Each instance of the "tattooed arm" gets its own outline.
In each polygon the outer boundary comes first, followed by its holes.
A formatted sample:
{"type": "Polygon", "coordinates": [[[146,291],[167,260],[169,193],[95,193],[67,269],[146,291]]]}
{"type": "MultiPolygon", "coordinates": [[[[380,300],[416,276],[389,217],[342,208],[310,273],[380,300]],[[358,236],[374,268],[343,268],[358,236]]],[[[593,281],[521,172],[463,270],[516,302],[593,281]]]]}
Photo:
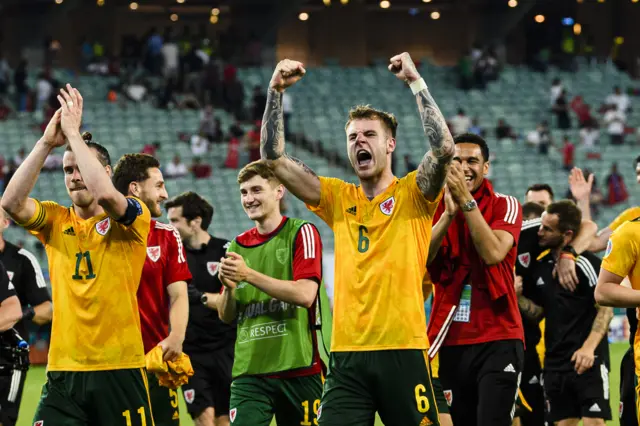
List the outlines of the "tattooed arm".
{"type": "Polygon", "coordinates": [[[591,331],[583,345],[591,349],[595,350],[603,338],[608,335],[609,324],[613,316],[613,308],[601,306],[597,306],[598,311],[592,325],[591,331]]]}
{"type": "Polygon", "coordinates": [[[289,60],[283,60],[277,66],[271,81],[267,96],[267,102],[262,123],[260,142],[261,159],[266,160],[282,184],[295,196],[309,205],[316,206],[320,203],[320,181],[317,175],[299,159],[289,156],[285,151],[283,100],[283,93],[285,89],[295,83],[304,75],[305,71],[301,63],[289,60]]]}
{"type": "Polygon", "coordinates": [[[405,52],[391,58],[389,68],[398,78],[409,83],[417,83],[422,80],[422,86],[418,87],[419,91],[415,94],[425,134],[429,142],[430,150],[426,153],[418,167],[416,178],[417,184],[426,199],[432,201],[436,199],[444,185],[448,167],[453,157],[454,151],[453,138],[447,126],[446,121],[417,70],[409,54],[405,52]]]}
{"type": "Polygon", "coordinates": [[[532,300],[522,295],[518,296],[518,305],[521,313],[527,317],[534,320],[538,320],[542,318],[544,314],[543,308],[534,303],[532,300]]]}

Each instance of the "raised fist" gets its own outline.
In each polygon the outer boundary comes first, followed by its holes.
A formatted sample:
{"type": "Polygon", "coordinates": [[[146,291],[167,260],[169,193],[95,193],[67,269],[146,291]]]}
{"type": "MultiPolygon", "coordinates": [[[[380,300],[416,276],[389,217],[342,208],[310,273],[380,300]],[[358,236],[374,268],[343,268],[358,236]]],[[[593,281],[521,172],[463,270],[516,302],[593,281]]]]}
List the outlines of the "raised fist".
{"type": "Polygon", "coordinates": [[[301,62],[285,59],[278,63],[276,67],[270,83],[270,88],[282,92],[287,88],[294,84],[303,77],[306,72],[301,62]]]}
{"type": "Polygon", "coordinates": [[[398,79],[411,83],[420,79],[420,76],[408,52],[404,52],[391,58],[390,59],[390,64],[388,68],[391,72],[395,74],[398,79]]]}

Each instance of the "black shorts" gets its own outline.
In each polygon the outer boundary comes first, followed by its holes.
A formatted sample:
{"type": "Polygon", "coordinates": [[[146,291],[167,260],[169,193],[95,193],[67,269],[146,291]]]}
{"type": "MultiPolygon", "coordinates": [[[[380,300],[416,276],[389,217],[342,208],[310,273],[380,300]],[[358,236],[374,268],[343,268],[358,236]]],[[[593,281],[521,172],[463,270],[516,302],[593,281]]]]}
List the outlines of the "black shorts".
{"type": "Polygon", "coordinates": [[[609,371],[606,365],[596,361],[591,369],[580,375],[573,370],[560,372],[554,371],[545,371],[543,375],[543,382],[549,422],[556,422],[566,419],[587,417],[611,420],[611,414],[609,384],[609,371]]]}
{"type": "Polygon", "coordinates": [[[635,381],[636,381],[634,360],[633,355],[633,348],[629,348],[623,357],[620,366],[620,393],[619,416],[619,421],[621,426],[638,426],[638,423],[636,411],[636,396],[635,381]]]}
{"type": "Polygon", "coordinates": [[[505,340],[478,344],[442,347],[439,354],[440,362],[439,375],[445,394],[450,402],[450,411],[454,425],[475,426],[511,426],[515,410],[515,404],[524,361],[524,346],[521,340],[505,340]]]}
{"type": "Polygon", "coordinates": [[[27,371],[14,370],[10,376],[0,376],[0,423],[4,426],[13,426],[16,424],[25,381],[27,375],[27,371]]]}
{"type": "Polygon", "coordinates": [[[229,409],[231,378],[234,356],[234,346],[230,345],[214,352],[189,354],[194,371],[194,375],[189,380],[188,384],[182,386],[182,390],[188,412],[192,418],[196,418],[206,409],[210,407],[214,408],[216,417],[229,415],[229,409]]]}
{"type": "Polygon", "coordinates": [[[542,386],[541,377],[542,372],[539,357],[535,347],[531,347],[525,351],[525,356],[524,367],[521,380],[519,397],[516,403],[516,408],[515,417],[520,418],[521,426],[539,426],[544,424],[545,414],[544,394],[542,386]]]}

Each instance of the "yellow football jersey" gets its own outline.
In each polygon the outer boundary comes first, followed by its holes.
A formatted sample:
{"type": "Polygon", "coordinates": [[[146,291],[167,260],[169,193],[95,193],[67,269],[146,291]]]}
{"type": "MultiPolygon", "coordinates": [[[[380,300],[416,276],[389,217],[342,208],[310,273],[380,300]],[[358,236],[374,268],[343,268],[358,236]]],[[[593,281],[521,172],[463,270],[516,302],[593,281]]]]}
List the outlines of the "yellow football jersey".
{"type": "MultiPolygon", "coordinates": [[[[614,231],[610,237],[602,263],[601,268],[606,270],[621,277],[628,277],[633,289],[640,290],[640,218],[634,220],[625,222],[614,231]]],[[[640,375],[640,334],[636,332],[634,345],[635,351],[635,355],[636,375],[640,375]]]]}
{"type": "Polygon", "coordinates": [[[394,180],[387,189],[372,200],[368,200],[360,187],[334,178],[321,177],[321,198],[318,207],[307,206],[334,230],[335,252],[334,316],[331,351],[358,351],[400,349],[426,349],[427,345],[422,285],[425,274],[433,216],[442,194],[433,202],[426,201],[416,183],[416,172],[412,172],[403,178],[394,180]]]}
{"type": "Polygon", "coordinates": [[[48,257],[54,309],[48,363],[48,371],[93,371],[144,367],[145,362],[136,295],[146,255],[146,242],[150,227],[150,213],[145,204],[136,199],[139,205],[138,216],[130,226],[123,225],[110,218],[106,213],[84,220],[75,215],[74,210],[49,201],[42,202],[36,201],[36,211],[33,217],[22,225],[40,240],[45,246],[48,257]]]}
{"type": "Polygon", "coordinates": [[[613,231],[617,229],[619,226],[628,221],[640,217],[640,207],[631,207],[624,211],[614,219],[608,227],[613,231]]]}

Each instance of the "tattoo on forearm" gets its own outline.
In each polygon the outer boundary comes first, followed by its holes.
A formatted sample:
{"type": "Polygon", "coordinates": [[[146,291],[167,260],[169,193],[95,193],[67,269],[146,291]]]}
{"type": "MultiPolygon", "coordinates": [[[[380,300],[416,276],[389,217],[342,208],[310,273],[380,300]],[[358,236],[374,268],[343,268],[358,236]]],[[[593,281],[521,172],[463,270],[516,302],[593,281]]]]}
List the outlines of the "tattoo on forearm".
{"type": "Polygon", "coordinates": [[[429,143],[431,149],[423,158],[418,168],[417,177],[416,176],[418,186],[428,199],[434,199],[442,189],[445,180],[448,167],[453,157],[454,149],[453,138],[447,127],[446,121],[430,93],[426,89],[419,92],[416,97],[424,131],[429,143]]]}
{"type": "Polygon", "coordinates": [[[518,303],[520,311],[526,316],[531,319],[537,320],[543,316],[544,312],[543,308],[537,305],[529,299],[523,296],[518,296],[518,303]]]}
{"type": "Polygon", "coordinates": [[[284,128],[283,107],[282,100],[283,94],[270,88],[268,92],[266,106],[262,122],[260,142],[261,158],[268,160],[275,160],[281,157],[284,153],[285,141],[284,128]]]}
{"type": "Polygon", "coordinates": [[[309,167],[299,159],[291,156],[287,154],[284,154],[285,156],[286,157],[301,167],[306,173],[317,177],[317,174],[309,167]]]}
{"type": "Polygon", "coordinates": [[[598,312],[594,320],[591,331],[603,335],[607,335],[609,328],[609,324],[613,316],[613,312],[612,308],[599,306],[598,312]]]}

